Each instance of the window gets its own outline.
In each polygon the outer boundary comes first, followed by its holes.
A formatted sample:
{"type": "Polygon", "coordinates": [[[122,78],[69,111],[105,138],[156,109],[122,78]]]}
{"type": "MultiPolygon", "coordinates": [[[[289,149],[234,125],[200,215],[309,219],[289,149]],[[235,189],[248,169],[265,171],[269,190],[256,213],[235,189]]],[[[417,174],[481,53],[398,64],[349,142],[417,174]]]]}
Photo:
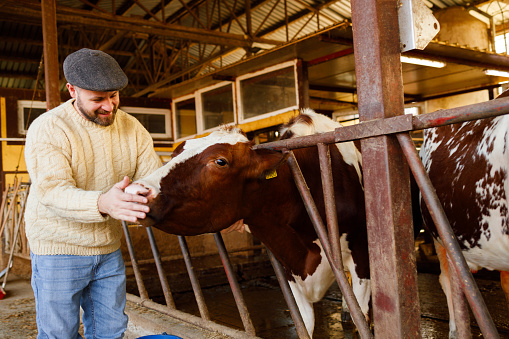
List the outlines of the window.
{"type": "MultiPolygon", "coordinates": [[[[346,126],[359,123],[359,115],[357,110],[341,110],[333,112],[332,116],[333,120],[340,122],[342,125],[346,126]]],[[[404,108],[404,113],[409,114],[415,116],[426,112],[426,105],[425,101],[420,103],[416,103],[406,104],[404,108]]]]}
{"type": "Polygon", "coordinates": [[[128,113],[138,119],[141,123],[149,132],[152,138],[172,138],[171,125],[171,111],[168,109],[151,108],[133,107],[121,107],[122,110],[128,113]]]}
{"type": "Polygon", "coordinates": [[[175,115],[175,135],[176,139],[186,138],[194,135],[197,133],[196,112],[196,104],[194,95],[190,95],[192,96],[187,96],[174,101],[173,104],[175,115]]]}
{"type": "Polygon", "coordinates": [[[46,102],[41,101],[21,100],[18,103],[18,131],[20,135],[26,135],[27,130],[31,123],[39,116],[47,111],[46,102]]]}
{"type": "Polygon", "coordinates": [[[199,132],[215,128],[223,124],[233,123],[235,122],[234,111],[234,100],[233,83],[222,83],[215,86],[206,88],[198,92],[197,101],[199,103],[200,111],[199,116],[201,120],[201,128],[199,132]]]}
{"type": "Polygon", "coordinates": [[[275,115],[289,110],[298,109],[298,104],[296,66],[296,61],[293,61],[271,67],[259,72],[248,74],[237,79],[239,107],[241,120],[253,120],[261,115],[269,113],[275,115]]]}

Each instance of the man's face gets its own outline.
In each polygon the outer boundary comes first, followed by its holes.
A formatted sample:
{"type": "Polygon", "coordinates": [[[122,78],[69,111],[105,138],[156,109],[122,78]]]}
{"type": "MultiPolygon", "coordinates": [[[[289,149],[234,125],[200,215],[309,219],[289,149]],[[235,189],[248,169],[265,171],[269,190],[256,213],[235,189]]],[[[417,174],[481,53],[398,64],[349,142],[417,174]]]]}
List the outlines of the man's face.
{"type": "Polygon", "coordinates": [[[75,107],[80,114],[87,119],[102,126],[109,126],[114,122],[116,113],[119,105],[119,91],[107,92],[100,92],[92,91],[76,87],[69,84],[67,85],[71,97],[76,99],[75,103],[75,107]]]}

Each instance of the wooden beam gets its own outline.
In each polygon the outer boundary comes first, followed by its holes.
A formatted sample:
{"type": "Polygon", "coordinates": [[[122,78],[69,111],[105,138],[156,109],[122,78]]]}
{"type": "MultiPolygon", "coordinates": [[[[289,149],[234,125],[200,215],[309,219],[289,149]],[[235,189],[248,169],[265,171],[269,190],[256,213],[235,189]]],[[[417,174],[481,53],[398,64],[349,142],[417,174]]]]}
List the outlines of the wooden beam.
{"type": "MultiPolygon", "coordinates": [[[[61,6],[57,6],[57,22],[60,24],[66,24],[84,26],[88,28],[93,27],[101,29],[115,29],[181,39],[219,45],[241,47],[250,47],[252,43],[249,38],[242,35],[208,30],[171,24],[168,24],[136,18],[130,18],[101,13],[61,6]]],[[[26,0],[5,0],[7,1],[0,9],[0,14],[11,16],[18,16],[21,21],[24,18],[41,18],[41,13],[38,2],[26,0]]],[[[269,39],[255,38],[255,42],[278,45],[283,42],[269,39]]]]}
{"type": "Polygon", "coordinates": [[[60,105],[59,75],[58,47],[56,13],[56,0],[42,0],[41,4],[42,12],[42,25],[43,29],[44,51],[45,86],[46,92],[46,101],[47,109],[49,110],[60,105]]]}

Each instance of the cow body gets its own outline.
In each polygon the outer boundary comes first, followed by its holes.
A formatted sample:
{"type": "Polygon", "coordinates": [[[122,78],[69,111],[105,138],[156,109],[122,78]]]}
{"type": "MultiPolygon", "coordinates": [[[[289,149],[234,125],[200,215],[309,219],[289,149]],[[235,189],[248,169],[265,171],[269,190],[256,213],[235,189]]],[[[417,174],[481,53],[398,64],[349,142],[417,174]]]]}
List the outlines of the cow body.
{"type": "MultiPolygon", "coordinates": [[[[424,142],[420,152],[421,158],[439,198],[471,271],[476,271],[482,268],[501,271],[502,286],[507,296],[509,292],[509,279],[505,271],[509,271],[509,227],[508,203],[509,183],[507,179],[509,162],[509,115],[429,129],[424,132],[424,142]]],[[[441,267],[440,282],[447,297],[450,316],[450,337],[456,337],[456,326],[454,321],[451,294],[451,287],[449,283],[447,261],[444,248],[439,240],[434,240],[441,267]]],[[[427,209],[421,200],[421,207],[425,224],[436,239],[439,235],[427,209]]]]}
{"type": "MultiPolygon", "coordinates": [[[[133,184],[125,190],[135,194],[137,184],[149,189],[149,204],[151,211],[141,223],[146,226],[153,226],[169,233],[183,235],[192,235],[222,231],[242,218],[252,233],[266,245],[285,268],[287,277],[308,331],[312,335],[314,324],[313,303],[322,298],[334,280],[334,276],[285,160],[287,156],[279,152],[252,148],[253,143],[236,129],[216,131],[206,137],[186,141],[177,148],[171,161],[148,177],[133,184]],[[267,175],[277,170],[277,176],[267,175]]],[[[338,220],[344,264],[351,274],[353,290],[366,317],[368,313],[370,297],[369,265],[360,154],[352,142],[330,146],[338,220]]],[[[317,147],[293,150],[318,209],[325,221],[325,211],[317,147]]],[[[340,126],[325,116],[319,115],[309,110],[292,120],[283,132],[286,138],[330,131],[340,126]]]]}

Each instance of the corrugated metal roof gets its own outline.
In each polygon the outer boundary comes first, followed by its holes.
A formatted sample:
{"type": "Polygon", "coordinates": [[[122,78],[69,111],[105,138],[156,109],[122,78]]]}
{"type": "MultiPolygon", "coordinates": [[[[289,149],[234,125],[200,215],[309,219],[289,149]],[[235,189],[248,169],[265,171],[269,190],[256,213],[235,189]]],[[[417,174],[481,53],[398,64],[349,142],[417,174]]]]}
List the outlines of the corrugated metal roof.
{"type": "MultiPolygon", "coordinates": [[[[247,13],[244,1],[228,0],[197,1],[193,0],[171,1],[161,10],[161,0],[140,0],[136,1],[102,0],[94,4],[76,0],[57,0],[57,13],[63,13],[67,16],[75,15],[76,20],[58,24],[58,45],[60,58],[81,47],[102,48],[116,58],[127,73],[130,80],[129,94],[133,94],[144,88],[172,84],[234,64],[246,58],[246,49],[255,54],[276,46],[260,39],[266,39],[283,43],[312,35],[351,18],[350,0],[326,1],[308,0],[288,1],[252,0],[250,15],[252,31],[255,40],[250,47],[232,49],[228,42],[218,43],[225,34],[238,40],[244,38],[247,45],[247,13]],[[183,33],[199,33],[200,39],[186,38],[183,33]],[[96,22],[89,21],[96,17],[104,21],[104,27],[97,26],[96,22]],[[143,23],[162,23],[150,29],[143,23]],[[165,34],[175,27],[183,29],[173,31],[174,35],[165,34]],[[123,25],[121,30],[116,27],[117,22],[123,25]],[[116,15],[107,20],[112,13],[116,15]]],[[[36,14],[41,4],[36,0],[5,0],[0,9],[0,88],[35,89],[39,63],[43,53],[42,27],[36,14]],[[26,14],[20,7],[19,1],[26,7],[26,14]]],[[[492,16],[497,26],[509,19],[505,2],[491,1],[476,7],[492,16]]],[[[454,6],[470,6],[468,0],[423,0],[431,8],[438,9],[454,6]]],[[[43,80],[37,86],[42,86],[43,80]]]]}

